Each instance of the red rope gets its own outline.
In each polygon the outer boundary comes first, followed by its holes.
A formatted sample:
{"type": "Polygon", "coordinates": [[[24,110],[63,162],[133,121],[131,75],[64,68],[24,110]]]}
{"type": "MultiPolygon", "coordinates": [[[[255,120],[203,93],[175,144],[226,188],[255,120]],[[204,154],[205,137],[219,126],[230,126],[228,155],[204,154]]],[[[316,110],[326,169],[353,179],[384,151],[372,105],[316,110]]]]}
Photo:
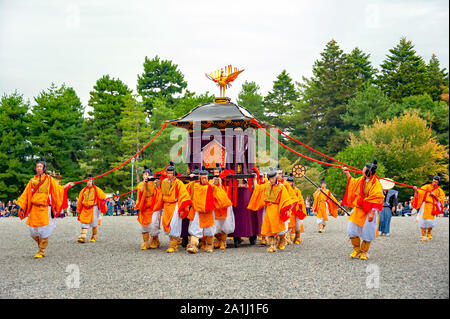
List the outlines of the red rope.
{"type": "MultiPolygon", "coordinates": [[[[184,145],[176,155],[171,161],[172,162],[174,162],[176,158],[180,155],[183,150],[188,144],[188,141],[190,140],[187,139],[184,145]]],[[[160,174],[161,173],[169,166],[170,162],[164,167],[164,168],[159,171],[156,172],[156,174],[160,174]]]]}
{"type": "MultiPolygon", "coordinates": [[[[341,166],[333,164],[320,161],[309,157],[300,153],[296,152],[296,151],[280,142],[276,139],[269,133],[254,119],[252,119],[253,123],[254,123],[261,129],[271,138],[277,142],[280,145],[292,152],[304,158],[324,165],[341,168],[345,166],[346,167],[348,166],[342,163],[344,166],[341,166]]],[[[377,178],[380,179],[390,181],[396,184],[411,188],[415,187],[410,185],[394,181],[393,180],[379,177],[377,178]]],[[[353,169],[348,169],[348,171],[360,174],[362,174],[362,171],[358,169],[352,170],[353,169]]],[[[418,190],[421,190],[427,192],[431,192],[429,191],[418,188],[418,190]]],[[[321,153],[315,150],[314,151],[317,153],[321,154],[321,153]]],[[[324,155],[328,158],[332,159],[324,154],[322,155],[324,155]]],[[[310,149],[313,150],[311,147],[310,149]]]]}
{"type": "Polygon", "coordinates": [[[138,155],[152,143],[160,134],[167,126],[167,123],[164,123],[162,127],[158,133],[153,137],[151,141],[147,143],[144,147],[131,157],[129,159],[118,166],[100,175],[87,179],[79,181],[74,182],[74,184],[76,184],[89,181],[89,180],[93,180],[104,176],[116,170],[129,162],[138,155]]]}
{"type": "Polygon", "coordinates": [[[358,170],[358,169],[354,167],[341,162],[318,151],[299,141],[295,139],[283,132],[277,128],[275,129],[281,134],[285,136],[299,144],[307,148],[312,151],[325,157],[333,161],[353,169],[358,170]]]}
{"type": "MultiPolygon", "coordinates": [[[[292,152],[302,157],[311,161],[317,162],[317,163],[325,165],[330,166],[341,168],[343,167],[335,164],[328,163],[321,161],[317,160],[302,154],[285,145],[279,141],[275,138],[263,128],[262,127],[255,119],[252,119],[252,120],[259,128],[263,130],[266,134],[267,135],[274,140],[280,145],[292,152]]],[[[349,168],[349,171],[357,173],[362,173],[362,171],[357,169],[355,170],[350,170],[349,168]]]]}
{"type": "MultiPolygon", "coordinates": [[[[124,196],[134,192],[138,190],[138,188],[135,189],[126,193],[121,194],[105,198],[108,199],[118,197],[124,196]]],[[[181,149],[177,154],[171,161],[173,162],[181,153],[188,143],[188,139],[181,149]]],[[[160,171],[156,172],[156,174],[160,173],[166,169],[170,163],[170,162],[160,171]]]]}
{"type": "Polygon", "coordinates": [[[126,193],[121,194],[112,196],[105,198],[105,200],[113,198],[118,197],[124,196],[134,192],[138,190],[137,188],[133,190],[126,193]]]}

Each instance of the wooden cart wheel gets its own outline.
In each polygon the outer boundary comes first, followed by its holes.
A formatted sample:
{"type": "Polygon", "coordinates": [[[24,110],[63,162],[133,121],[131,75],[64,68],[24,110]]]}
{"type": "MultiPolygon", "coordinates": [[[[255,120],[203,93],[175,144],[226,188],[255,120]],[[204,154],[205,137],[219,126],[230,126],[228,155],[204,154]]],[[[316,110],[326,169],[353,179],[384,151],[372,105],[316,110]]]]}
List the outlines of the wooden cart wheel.
{"type": "Polygon", "coordinates": [[[306,172],[306,167],[300,164],[296,164],[292,169],[293,177],[297,178],[301,178],[305,176],[306,172]]]}

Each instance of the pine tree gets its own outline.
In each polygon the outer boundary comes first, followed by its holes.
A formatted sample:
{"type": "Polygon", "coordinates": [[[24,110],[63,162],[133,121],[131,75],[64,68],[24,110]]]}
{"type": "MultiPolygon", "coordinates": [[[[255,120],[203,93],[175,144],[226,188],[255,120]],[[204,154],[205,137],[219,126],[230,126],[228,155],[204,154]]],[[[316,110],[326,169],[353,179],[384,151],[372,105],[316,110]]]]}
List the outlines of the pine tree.
{"type": "Polygon", "coordinates": [[[290,126],[294,128],[292,132],[293,136],[301,139],[305,143],[327,154],[334,155],[345,147],[345,142],[347,138],[347,125],[340,116],[346,113],[347,103],[362,86],[365,78],[373,71],[368,71],[368,64],[359,61],[367,60],[368,56],[357,50],[353,50],[353,63],[349,62],[348,55],[341,50],[336,41],[331,40],[326,46],[319,60],[316,60],[313,66],[313,76],[309,79],[303,77],[304,83],[301,84],[301,102],[296,104],[296,113],[289,120],[290,126]]]}
{"type": "Polygon", "coordinates": [[[381,65],[381,73],[377,78],[376,83],[392,101],[399,102],[407,96],[423,94],[427,92],[427,85],[428,81],[426,64],[420,56],[416,55],[413,44],[405,38],[401,38],[400,43],[395,47],[389,50],[390,53],[381,65]]]}
{"type": "Polygon", "coordinates": [[[277,80],[274,81],[272,91],[270,91],[264,99],[264,117],[267,122],[276,126],[281,129],[287,128],[287,123],[281,118],[284,116],[291,116],[294,108],[294,103],[298,100],[299,96],[298,92],[296,90],[292,79],[284,69],[277,77],[277,80]]]}
{"type": "MultiPolygon", "coordinates": [[[[122,135],[119,146],[120,154],[117,162],[113,163],[116,166],[121,164],[135,154],[148,143],[152,136],[152,131],[149,125],[146,112],[142,102],[137,101],[137,96],[132,96],[131,94],[124,97],[124,106],[122,110],[119,127],[122,131],[122,135]]],[[[135,157],[134,170],[134,179],[138,182],[133,185],[137,185],[140,181],[141,177],[140,174],[144,165],[149,165],[149,159],[143,161],[143,153],[141,153],[135,157]]],[[[115,171],[117,175],[126,180],[130,180],[131,176],[131,172],[128,165],[123,169],[115,171]]]]}
{"type": "Polygon", "coordinates": [[[187,86],[187,83],[184,79],[184,75],[178,70],[178,66],[169,60],[162,60],[157,56],[150,61],[146,56],[143,66],[145,71],[140,75],[138,75],[137,88],[137,92],[141,95],[147,112],[151,114],[155,98],[161,98],[167,101],[169,108],[176,102],[176,94],[181,94],[187,86]]]}
{"type": "Polygon", "coordinates": [[[245,81],[243,85],[241,90],[238,95],[237,103],[242,106],[249,110],[258,120],[264,120],[264,113],[263,96],[258,93],[260,88],[255,82],[251,82],[245,81]]]}
{"type": "Polygon", "coordinates": [[[16,199],[24,189],[29,179],[34,173],[34,163],[29,158],[31,153],[29,140],[28,119],[27,113],[30,108],[29,102],[24,100],[22,95],[16,92],[10,95],[3,95],[0,101],[0,201],[5,202],[11,200],[16,199]]]}
{"type": "Polygon", "coordinates": [[[30,138],[32,149],[32,155],[39,157],[43,156],[46,158],[48,170],[55,171],[61,174],[63,183],[73,180],[78,180],[82,175],[82,171],[80,167],[80,160],[86,148],[86,138],[83,130],[84,124],[84,120],[83,116],[84,110],[80,100],[76,94],[73,88],[67,87],[63,84],[59,88],[53,83],[47,91],[42,91],[35,99],[36,105],[33,105],[29,118],[30,138]]]}
{"type": "Polygon", "coordinates": [[[440,63],[435,54],[433,54],[429,62],[429,63],[426,67],[427,71],[428,85],[427,93],[429,94],[434,101],[440,101],[442,92],[442,86],[448,85],[448,73],[445,68],[443,69],[440,68],[440,63]]]}
{"type": "MultiPolygon", "coordinates": [[[[111,78],[108,74],[98,80],[90,94],[89,105],[94,109],[88,114],[93,118],[89,118],[87,128],[91,143],[87,157],[89,160],[86,164],[85,168],[87,172],[97,176],[115,167],[118,160],[121,154],[119,147],[123,132],[120,123],[122,112],[126,105],[126,102],[132,92],[120,79],[111,78]]],[[[99,186],[103,186],[105,190],[110,191],[124,190],[125,180],[118,177],[114,174],[109,174],[96,181],[99,186]]]]}

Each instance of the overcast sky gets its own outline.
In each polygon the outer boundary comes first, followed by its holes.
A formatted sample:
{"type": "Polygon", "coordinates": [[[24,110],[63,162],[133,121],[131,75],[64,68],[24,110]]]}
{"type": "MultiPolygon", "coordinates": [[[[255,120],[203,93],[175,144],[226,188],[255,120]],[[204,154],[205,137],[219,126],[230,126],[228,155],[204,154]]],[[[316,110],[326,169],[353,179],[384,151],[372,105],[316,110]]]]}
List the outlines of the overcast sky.
{"type": "Polygon", "coordinates": [[[142,74],[145,55],[151,58],[157,55],[178,65],[188,84],[188,89],[197,93],[209,92],[218,95],[220,90],[203,75],[229,64],[245,69],[226,94],[235,101],[244,81],[255,81],[261,88],[260,92],[264,95],[270,90],[277,75],[285,68],[295,81],[301,81],[303,76],[310,77],[313,63],[318,59],[327,42],[334,38],[345,52],[349,52],[356,46],[370,55],[373,66],[378,67],[403,35],[412,42],[418,54],[428,62],[432,54],[436,54],[442,67],[449,68],[449,0],[364,0],[266,1],[233,0],[225,1],[203,0],[178,1],[50,0],[0,0],[0,95],[12,93],[16,90],[30,100],[49,87],[52,82],[73,87],[85,106],[97,79],[106,74],[121,79],[136,93],[137,74],[142,74]]]}

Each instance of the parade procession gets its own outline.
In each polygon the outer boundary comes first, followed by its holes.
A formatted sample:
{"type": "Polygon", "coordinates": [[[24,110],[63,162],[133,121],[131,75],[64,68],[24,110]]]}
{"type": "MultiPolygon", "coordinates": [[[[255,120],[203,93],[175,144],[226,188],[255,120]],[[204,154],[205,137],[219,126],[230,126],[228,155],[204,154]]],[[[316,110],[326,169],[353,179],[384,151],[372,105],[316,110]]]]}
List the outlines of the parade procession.
{"type": "Polygon", "coordinates": [[[256,136],[257,132],[276,140],[271,133],[277,130],[282,134],[286,134],[273,125],[259,121],[243,106],[233,103],[225,94],[226,90],[243,71],[229,65],[205,76],[219,85],[221,95],[208,103],[198,105],[182,117],[161,123],[162,128],[152,137],[148,136],[149,142],[133,156],[107,172],[94,176],[88,171],[82,180],[60,185],[60,181],[48,174],[46,158],[39,158],[36,163],[35,176],[31,178],[17,201],[20,219],[25,220],[31,237],[37,244],[37,252],[33,257],[40,259],[52,255],[52,243],[59,238],[49,240],[57,224],[56,219],[62,210],[68,208],[67,193],[75,184],[86,183],[79,194],[76,209],[81,232],[78,237],[74,234],[73,241],[86,245],[106,240],[101,231],[102,217],[107,211],[106,201],[136,192],[137,200],[134,208],[137,212],[136,229],[142,236],[142,242],[135,245],[150,255],[157,249],[176,254],[184,253],[193,254],[212,253],[216,250],[227,250],[229,246],[237,248],[245,239],[269,253],[279,253],[306,245],[301,237],[309,232],[317,232],[326,236],[328,223],[332,224],[338,216],[348,216],[347,226],[348,250],[342,252],[343,258],[369,260],[369,249],[376,249],[376,239],[379,235],[380,215],[386,206],[387,191],[397,185],[414,189],[413,207],[418,210],[418,241],[432,241],[432,230],[436,223],[436,216],[443,213],[445,192],[439,187],[441,180],[439,171],[428,185],[420,187],[403,184],[377,174],[378,160],[373,158],[365,159],[367,163],[364,167],[353,167],[326,155],[299,141],[295,141],[330,161],[322,161],[303,154],[277,140],[278,145],[287,149],[302,159],[338,168],[342,171],[341,179],[346,180],[345,194],[341,200],[336,199],[332,189],[327,188],[326,178],[317,183],[309,178],[305,166],[296,163],[290,171],[283,170],[276,161],[274,166],[259,167],[256,149],[256,136]],[[182,148],[174,150],[177,154],[161,171],[143,165],[140,182],[136,188],[125,194],[117,194],[108,198],[103,189],[95,185],[97,180],[127,164],[148,147],[147,152],[151,152],[151,144],[168,125],[187,130],[187,138],[182,148]],[[302,191],[296,184],[299,180],[307,180],[316,190],[313,196],[312,214],[308,215],[302,191]],[[316,218],[317,229],[304,228],[304,218],[316,218]],[[181,173],[174,162],[177,158],[187,164],[187,170],[181,173]],[[161,244],[162,236],[168,239],[168,247],[161,244]],[[89,240],[88,231],[92,234],[89,240]]]}

